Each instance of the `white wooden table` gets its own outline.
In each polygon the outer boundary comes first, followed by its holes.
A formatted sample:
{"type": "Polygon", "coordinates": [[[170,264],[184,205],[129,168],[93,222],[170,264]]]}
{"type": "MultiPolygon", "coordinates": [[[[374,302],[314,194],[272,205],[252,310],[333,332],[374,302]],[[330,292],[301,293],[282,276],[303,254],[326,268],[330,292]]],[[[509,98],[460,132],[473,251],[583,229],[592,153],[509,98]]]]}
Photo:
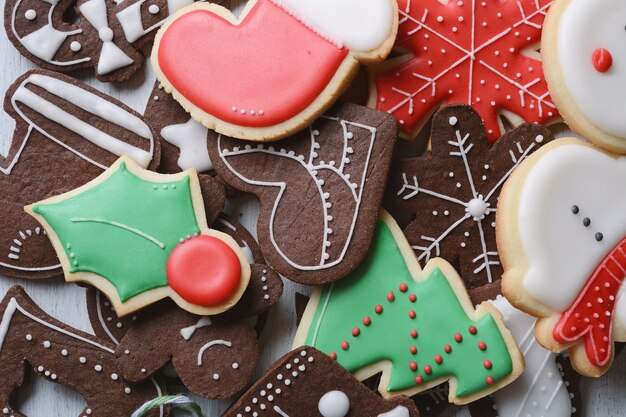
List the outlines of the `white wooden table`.
{"type": "MultiPolygon", "coordinates": [[[[37,282],[0,277],[0,297],[10,286],[17,284],[22,285],[40,306],[53,316],[79,329],[92,333],[86,311],[84,289],[57,279],[37,282]]],[[[270,312],[266,327],[260,338],[261,360],[256,375],[260,375],[276,359],[288,351],[295,333],[295,318],[294,291],[309,293],[309,289],[285,280],[285,289],[282,299],[270,312]]],[[[610,372],[602,378],[595,380],[584,380],[582,390],[584,405],[581,415],[588,417],[603,417],[626,416],[626,353],[617,358],[610,372]]],[[[20,393],[20,410],[30,417],[76,417],[84,406],[84,402],[78,393],[35,377],[31,385],[20,393]]],[[[150,65],[145,65],[142,72],[128,82],[113,85],[100,83],[93,76],[83,74],[82,80],[120,100],[142,114],[155,79],[150,65]]],[[[0,30],[0,91],[3,96],[9,85],[21,74],[34,66],[17,52],[7,38],[4,30],[0,30]]],[[[256,236],[255,224],[258,206],[252,199],[245,198],[228,204],[227,211],[236,216],[256,236]]],[[[0,151],[3,155],[7,152],[14,127],[14,121],[3,112],[0,112],[0,151]]],[[[219,417],[230,401],[210,401],[198,399],[207,417],[219,417]]],[[[464,417],[470,414],[464,409],[451,409],[445,417],[464,417]]],[[[2,378],[0,369],[0,384],[2,378]]]]}

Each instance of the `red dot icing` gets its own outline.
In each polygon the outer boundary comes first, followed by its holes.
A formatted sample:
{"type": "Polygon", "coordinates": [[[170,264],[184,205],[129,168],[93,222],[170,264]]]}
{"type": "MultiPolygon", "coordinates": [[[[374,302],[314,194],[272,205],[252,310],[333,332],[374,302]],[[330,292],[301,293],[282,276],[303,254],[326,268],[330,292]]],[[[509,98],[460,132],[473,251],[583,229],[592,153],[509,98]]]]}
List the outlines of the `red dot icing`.
{"type": "Polygon", "coordinates": [[[417,350],[416,346],[411,346],[410,348],[410,352],[413,354],[417,354],[417,350]]]}
{"type": "Polygon", "coordinates": [[[484,362],[484,367],[487,369],[491,369],[492,367],[492,362],[490,360],[486,359],[484,362]]]}
{"type": "Polygon", "coordinates": [[[437,364],[441,364],[443,361],[443,359],[441,355],[437,354],[435,357],[435,361],[437,364]]]}
{"type": "Polygon", "coordinates": [[[426,365],[424,368],[424,372],[428,375],[430,375],[432,372],[432,367],[430,365],[426,365]]]}
{"type": "Polygon", "coordinates": [[[421,384],[423,382],[423,378],[420,376],[416,376],[415,379],[415,383],[417,384],[421,384]]]}
{"type": "Polygon", "coordinates": [[[475,335],[477,334],[477,329],[476,327],[472,325],[473,326],[469,326],[469,330],[468,328],[470,334],[475,335]]]}
{"type": "Polygon", "coordinates": [[[447,353],[451,353],[452,349],[450,345],[448,344],[444,346],[444,351],[447,353]]]}
{"type": "Polygon", "coordinates": [[[377,314],[381,314],[383,312],[383,308],[382,305],[378,305],[375,307],[375,311],[377,314]]]}
{"type": "Polygon", "coordinates": [[[363,323],[365,326],[369,326],[371,323],[371,318],[368,316],[367,316],[363,319],[363,323]]]}
{"type": "Polygon", "coordinates": [[[342,342],[341,347],[343,350],[347,350],[349,347],[349,343],[347,341],[343,341],[345,342],[342,342]]]}
{"type": "Polygon", "coordinates": [[[456,342],[459,343],[463,340],[463,338],[461,334],[460,333],[456,333],[454,337],[456,342]]]}
{"type": "Polygon", "coordinates": [[[168,258],[166,266],[166,273],[170,287],[187,302],[197,305],[207,307],[217,306],[226,302],[237,292],[241,281],[241,264],[239,258],[233,249],[221,240],[215,237],[204,235],[200,235],[190,239],[175,247],[168,258]]]}
{"type": "Polygon", "coordinates": [[[389,292],[387,296],[387,300],[390,302],[394,301],[395,300],[395,296],[393,292],[389,292]]]}
{"type": "Polygon", "coordinates": [[[335,352],[331,352],[329,356],[332,360],[336,360],[337,358],[337,354],[335,352]]]}
{"type": "Polygon", "coordinates": [[[416,362],[410,362],[410,369],[415,372],[416,371],[417,371],[418,366],[416,362]]]}
{"type": "Polygon", "coordinates": [[[598,72],[603,73],[607,72],[611,68],[613,63],[613,59],[611,53],[607,50],[603,48],[598,48],[593,51],[592,57],[592,62],[593,66],[598,72]]]}
{"type": "Polygon", "coordinates": [[[161,70],[169,82],[194,105],[207,113],[227,122],[243,126],[256,127],[272,126],[290,119],[306,109],[325,89],[346,57],[349,50],[337,46],[324,39],[270,0],[258,0],[243,21],[236,26],[209,10],[198,9],[187,12],[174,20],[163,34],[160,43],[157,58],[161,70]]]}
{"type": "Polygon", "coordinates": [[[485,351],[487,347],[485,343],[481,341],[478,345],[479,349],[485,351]]]}
{"type": "Polygon", "coordinates": [[[355,327],[352,331],[352,335],[355,337],[359,336],[360,334],[360,329],[357,327],[355,327]]]}
{"type": "Polygon", "coordinates": [[[408,288],[407,284],[403,283],[399,286],[399,290],[404,293],[405,292],[409,289],[408,288]]]}
{"type": "Polygon", "coordinates": [[[486,382],[488,385],[492,385],[494,382],[494,378],[490,376],[486,378],[486,382]]]}

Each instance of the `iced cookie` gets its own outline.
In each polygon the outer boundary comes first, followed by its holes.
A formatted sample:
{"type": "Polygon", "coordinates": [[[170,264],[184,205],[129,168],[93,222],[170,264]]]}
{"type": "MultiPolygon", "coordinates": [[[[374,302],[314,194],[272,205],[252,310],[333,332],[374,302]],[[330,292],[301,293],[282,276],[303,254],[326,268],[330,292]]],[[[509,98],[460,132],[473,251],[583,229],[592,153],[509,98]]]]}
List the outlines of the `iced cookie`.
{"type": "Polygon", "coordinates": [[[243,252],[230,236],[208,228],[199,180],[194,169],[177,174],[160,174],[144,170],[125,155],[98,177],[85,185],[72,191],[28,206],[25,210],[39,221],[48,234],[60,259],[67,282],[86,282],[105,292],[119,316],[123,316],[169,296],[181,307],[195,314],[210,315],[221,313],[233,307],[241,297],[249,283],[250,266],[243,252]]]}
{"type": "Polygon", "coordinates": [[[303,417],[418,417],[419,414],[414,404],[407,398],[382,399],[358,381],[337,363],[321,352],[311,347],[301,347],[287,354],[281,358],[234,404],[224,413],[222,417],[236,417],[244,415],[263,417],[277,416],[284,417],[294,416],[303,417]]]}
{"type": "MultiPolygon", "coordinates": [[[[9,290],[0,304],[0,373],[2,380],[0,387],[0,413],[5,416],[23,417],[13,400],[14,396],[24,384],[28,368],[47,381],[65,386],[77,391],[85,398],[86,405],[80,416],[94,416],[127,417],[148,400],[166,394],[163,388],[153,380],[138,384],[129,383],[120,376],[115,366],[115,346],[107,340],[98,338],[73,328],[49,316],[36,305],[21,287],[15,286],[9,290]]],[[[151,412],[150,417],[165,416],[163,409],[151,412]]]]}
{"type": "Polygon", "coordinates": [[[123,81],[134,75],[142,66],[145,58],[140,49],[152,40],[157,30],[170,15],[182,7],[192,4],[194,0],[143,0],[135,1],[81,0],[61,0],[57,1],[37,0],[6,0],[4,7],[4,22],[7,35],[9,39],[22,55],[44,68],[60,72],[67,72],[88,68],[93,70],[100,81],[109,82],[123,81]]]}
{"type": "Polygon", "coordinates": [[[272,141],[286,137],[306,127],[331,106],[355,76],[360,64],[383,61],[391,49],[397,30],[398,18],[396,0],[250,0],[238,19],[223,7],[206,3],[189,6],[176,13],[158,32],[151,58],[157,77],[164,87],[197,121],[219,133],[242,139],[261,141],[272,141]]]}
{"type": "Polygon", "coordinates": [[[625,249],[626,219],[624,212],[626,197],[620,190],[626,182],[626,158],[610,154],[580,140],[568,138],[556,140],[542,148],[522,163],[505,184],[498,206],[497,229],[498,248],[504,269],[502,288],[504,293],[513,305],[539,318],[535,327],[536,338],[545,347],[555,352],[569,349],[571,362],[577,371],[588,376],[600,376],[610,367],[614,354],[614,341],[626,341],[626,298],[620,297],[623,280],[626,276],[626,253],[625,249]]]}
{"type": "Polygon", "coordinates": [[[362,381],[379,372],[383,373],[378,389],[384,397],[406,394],[412,395],[449,381],[449,402],[464,404],[485,396],[507,385],[520,375],[524,367],[522,355],[509,331],[504,327],[500,313],[490,304],[484,303],[474,309],[461,280],[450,264],[440,259],[433,259],[422,269],[398,226],[388,213],[381,211],[381,216],[366,262],[345,278],[331,285],[317,289],[313,295],[298,329],[294,345],[310,345],[325,352],[362,381]]]}
{"type": "Polygon", "coordinates": [[[61,265],[41,226],[23,211],[23,207],[36,201],[74,189],[99,175],[122,155],[129,155],[143,168],[156,169],[160,159],[160,142],[143,117],[120,102],[68,76],[44,70],[33,70],[19,77],[9,88],[5,96],[4,109],[15,122],[15,129],[6,156],[0,156],[0,212],[0,275],[24,278],[48,278],[62,273],[61,265]]]}
{"type": "Polygon", "coordinates": [[[494,143],[504,132],[502,116],[515,125],[525,122],[546,122],[557,116],[557,111],[549,95],[537,49],[545,16],[551,4],[552,0],[497,0],[479,1],[399,0],[400,24],[395,47],[401,55],[374,68],[371,74],[370,107],[393,114],[399,121],[402,135],[410,140],[418,134],[432,113],[445,103],[464,103],[472,106],[484,121],[489,141],[494,143]]]}
{"type": "Polygon", "coordinates": [[[320,284],[338,280],[357,267],[364,257],[370,244],[382,197],[396,139],[396,124],[391,116],[362,106],[340,102],[306,129],[291,137],[271,144],[255,144],[214,134],[209,143],[209,153],[215,169],[221,178],[236,189],[256,195],[260,199],[261,207],[257,228],[260,246],[269,264],[288,279],[305,284],[320,284]]]}
{"type": "Polygon", "coordinates": [[[626,153],[626,119],[623,112],[624,100],[626,93],[626,72],[622,71],[626,63],[626,54],[623,47],[626,40],[626,2],[619,0],[600,0],[596,1],[576,0],[557,0],[548,15],[541,44],[541,51],[545,66],[545,73],[552,96],[566,122],[573,130],[594,143],[610,151],[622,154],[626,153]]]}
{"type": "Polygon", "coordinates": [[[471,291],[472,299],[476,304],[500,294],[499,286],[502,270],[496,246],[496,208],[502,185],[518,165],[527,157],[553,139],[552,134],[545,128],[536,124],[525,124],[505,134],[495,143],[491,145],[479,114],[468,105],[449,105],[435,113],[432,122],[430,142],[431,150],[420,157],[401,159],[395,162],[387,187],[386,206],[394,210],[410,213],[413,220],[403,231],[422,265],[427,263],[431,258],[440,257],[455,265],[466,286],[470,290],[481,287],[484,296],[474,297],[478,293],[471,291]],[[486,286],[491,287],[490,295],[486,286]]]}

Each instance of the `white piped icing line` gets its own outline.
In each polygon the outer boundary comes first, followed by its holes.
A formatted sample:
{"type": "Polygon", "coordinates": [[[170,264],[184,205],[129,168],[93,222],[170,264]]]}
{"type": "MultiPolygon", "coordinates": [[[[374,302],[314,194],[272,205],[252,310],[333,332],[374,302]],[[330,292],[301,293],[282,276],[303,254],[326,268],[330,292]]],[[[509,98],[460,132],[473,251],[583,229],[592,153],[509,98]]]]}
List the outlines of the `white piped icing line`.
{"type": "Polygon", "coordinates": [[[377,133],[377,129],[373,127],[323,115],[321,119],[335,121],[342,127],[344,144],[342,153],[333,160],[325,161],[319,161],[318,152],[322,145],[317,139],[321,133],[310,125],[309,129],[310,149],[308,159],[303,155],[296,155],[294,151],[283,148],[276,150],[274,145],[268,144],[245,145],[241,147],[237,146],[227,150],[222,144],[222,135],[218,136],[218,146],[220,158],[225,165],[237,178],[248,184],[266,187],[279,187],[280,189],[272,210],[269,223],[271,241],[276,251],[288,264],[297,269],[309,271],[320,270],[330,268],[342,262],[350,245],[358,217],[360,213],[360,206],[373,149],[377,133]],[[235,170],[228,160],[229,157],[256,153],[267,154],[294,160],[302,166],[310,176],[317,188],[324,215],[324,228],[320,250],[320,261],[318,265],[303,265],[291,259],[285,254],[276,240],[274,229],[276,218],[276,213],[286,188],[286,183],[281,183],[250,180],[235,170]],[[341,254],[335,259],[331,260],[327,250],[333,244],[332,239],[333,231],[330,223],[334,220],[330,212],[332,208],[332,195],[325,190],[325,181],[318,176],[321,170],[338,175],[343,184],[350,188],[355,207],[352,217],[349,236],[343,244],[341,254]],[[355,152],[350,143],[354,136],[350,129],[364,129],[369,135],[369,142],[361,146],[367,149],[367,155],[364,166],[360,172],[360,182],[345,171],[350,161],[350,155],[355,152]]]}

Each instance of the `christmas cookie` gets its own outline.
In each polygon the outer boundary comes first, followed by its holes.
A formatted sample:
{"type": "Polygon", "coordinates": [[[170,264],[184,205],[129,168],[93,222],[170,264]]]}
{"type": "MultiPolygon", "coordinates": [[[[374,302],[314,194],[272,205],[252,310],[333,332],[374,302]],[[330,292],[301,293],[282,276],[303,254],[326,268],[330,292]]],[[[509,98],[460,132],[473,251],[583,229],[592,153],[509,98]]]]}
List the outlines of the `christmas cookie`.
{"type": "Polygon", "coordinates": [[[376,221],[396,138],[396,124],[391,116],[364,107],[351,104],[339,104],[303,131],[287,139],[271,144],[253,144],[219,135],[209,141],[209,154],[216,170],[222,179],[235,188],[256,195],[262,203],[257,230],[261,247],[270,265],[290,280],[306,284],[320,284],[340,279],[357,267],[367,252],[376,221]]]}
{"type": "Polygon", "coordinates": [[[614,341],[626,341],[626,298],[620,297],[622,284],[626,274],[626,253],[624,247],[626,197],[618,191],[626,179],[626,158],[609,154],[580,140],[568,138],[557,140],[545,146],[521,164],[505,184],[498,206],[497,231],[498,247],[504,270],[502,287],[504,293],[513,305],[539,318],[535,327],[535,335],[542,345],[556,353],[569,348],[571,362],[577,371],[586,376],[600,376],[610,367],[614,354],[614,341]]]}
{"type": "Polygon", "coordinates": [[[26,211],[38,220],[47,232],[60,259],[67,281],[89,283],[104,292],[113,304],[118,315],[123,316],[166,297],[170,297],[181,307],[195,314],[218,314],[234,306],[243,294],[249,282],[250,266],[239,246],[230,236],[207,227],[200,185],[195,170],[167,175],[144,170],[125,155],[98,177],[82,187],[26,207],[26,211]]]}
{"type": "Polygon", "coordinates": [[[159,172],[174,173],[194,168],[199,172],[208,172],[214,169],[208,153],[207,141],[211,136],[209,130],[190,116],[170,94],[166,93],[161,83],[157,81],[154,86],[145,109],[144,116],[157,133],[161,140],[162,152],[159,172]]]}
{"type": "MultiPolygon", "coordinates": [[[[115,366],[115,346],[111,343],[75,329],[49,316],[34,303],[21,287],[15,286],[9,290],[0,304],[0,373],[2,377],[0,388],[0,410],[4,416],[24,417],[12,401],[13,397],[24,384],[29,369],[47,381],[63,385],[76,391],[84,397],[86,405],[80,416],[96,416],[127,417],[148,400],[166,394],[162,387],[153,380],[138,384],[129,383],[121,377],[115,366]]],[[[164,415],[163,409],[153,411],[150,415],[154,417],[164,415]]]]}
{"type": "Polygon", "coordinates": [[[557,115],[556,108],[549,95],[538,53],[534,52],[540,40],[543,22],[552,0],[457,0],[445,2],[437,0],[399,0],[400,24],[395,46],[402,55],[372,70],[371,77],[370,107],[391,113],[398,119],[403,137],[411,139],[417,135],[432,113],[445,103],[465,103],[471,105],[483,119],[490,143],[496,140],[505,132],[501,115],[514,125],[523,122],[547,122],[557,115]]]}
{"type": "Polygon", "coordinates": [[[187,5],[192,4],[193,0],[143,0],[137,1],[73,0],[48,1],[44,0],[6,0],[4,8],[4,19],[7,36],[20,53],[41,67],[61,72],[67,72],[91,67],[100,81],[123,81],[134,75],[141,67],[145,58],[140,49],[153,39],[157,29],[163,24],[170,14],[187,5]]]}
{"type": "Polygon", "coordinates": [[[250,0],[238,19],[225,8],[213,4],[199,3],[180,10],[158,31],[151,59],[158,79],[192,117],[207,127],[236,138],[260,141],[270,141],[284,138],[306,127],[333,104],[355,76],[360,63],[372,63],[382,61],[391,49],[397,30],[397,0],[250,0]]]}
{"type": "Polygon", "coordinates": [[[193,315],[181,309],[170,301],[162,301],[136,314],[139,316],[122,339],[116,350],[116,366],[120,375],[130,381],[138,382],[148,379],[170,362],[183,383],[191,392],[206,398],[213,399],[228,398],[245,387],[255,370],[258,362],[258,347],[256,332],[245,323],[226,318],[193,315]]]}
{"type": "Polygon", "coordinates": [[[234,404],[224,413],[222,417],[236,417],[244,415],[252,415],[260,417],[278,416],[283,417],[297,416],[302,417],[418,417],[419,414],[414,404],[406,397],[398,397],[391,399],[383,399],[367,388],[334,361],[320,351],[310,347],[301,347],[287,354],[281,358],[234,404]]]}
{"type": "Polygon", "coordinates": [[[129,155],[143,168],[154,169],[159,165],[160,146],[155,133],[141,116],[120,102],[70,77],[49,71],[36,70],[25,73],[8,88],[3,108],[15,122],[15,130],[6,156],[0,156],[0,191],[4,197],[0,200],[0,274],[22,278],[47,278],[58,275],[62,272],[60,263],[41,226],[23,211],[23,207],[36,201],[74,189],[99,175],[122,155],[129,155]]]}
{"type": "Polygon", "coordinates": [[[500,294],[499,285],[502,271],[496,246],[496,208],[502,185],[518,165],[528,156],[553,139],[552,134],[542,126],[526,124],[508,132],[491,146],[479,114],[467,105],[454,105],[445,107],[434,115],[431,130],[431,151],[419,157],[403,159],[394,164],[387,190],[386,205],[395,210],[411,213],[413,220],[403,231],[422,265],[435,257],[441,257],[456,266],[468,290],[483,287],[478,299],[474,297],[477,293],[471,292],[473,303],[479,303],[500,294]]]}
{"type": "Polygon", "coordinates": [[[396,223],[387,212],[382,211],[381,216],[367,261],[341,281],[316,290],[308,305],[295,339],[294,345],[311,345],[325,352],[361,380],[382,371],[383,375],[378,388],[384,397],[421,392],[449,380],[449,402],[464,404],[488,395],[515,380],[523,370],[523,358],[509,331],[504,327],[500,313],[490,304],[484,302],[475,310],[458,275],[450,265],[441,259],[433,259],[422,269],[396,223]]]}
{"type": "Polygon", "coordinates": [[[584,0],[557,0],[547,19],[541,45],[542,56],[545,64],[545,71],[550,91],[564,119],[572,129],[596,144],[613,152],[622,154],[626,153],[626,120],[623,116],[623,98],[626,94],[626,74],[622,73],[622,66],[626,65],[626,54],[622,53],[626,34],[624,19],[626,12],[626,2],[619,0],[601,0],[589,2],[584,0]]]}

